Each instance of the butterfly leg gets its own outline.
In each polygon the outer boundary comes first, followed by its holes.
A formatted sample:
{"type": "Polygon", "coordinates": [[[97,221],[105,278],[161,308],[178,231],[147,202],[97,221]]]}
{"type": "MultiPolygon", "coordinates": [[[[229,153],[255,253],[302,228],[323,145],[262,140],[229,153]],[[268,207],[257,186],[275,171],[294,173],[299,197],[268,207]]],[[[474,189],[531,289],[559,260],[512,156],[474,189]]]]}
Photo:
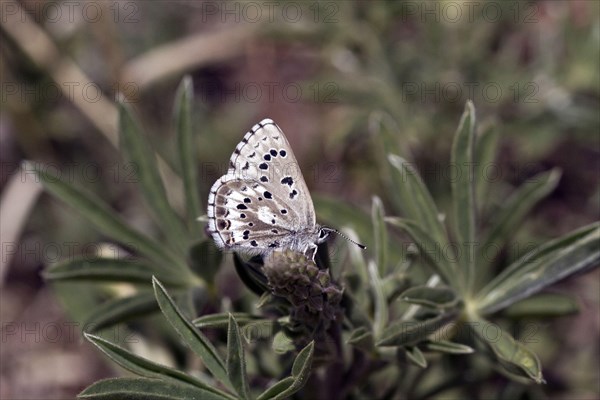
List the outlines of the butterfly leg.
{"type": "Polygon", "coordinates": [[[314,262],[315,262],[315,258],[318,248],[318,246],[314,243],[312,243],[308,245],[304,253],[308,258],[310,256],[310,259],[314,262]],[[311,255],[310,255],[311,253],[313,254],[311,255]]]}

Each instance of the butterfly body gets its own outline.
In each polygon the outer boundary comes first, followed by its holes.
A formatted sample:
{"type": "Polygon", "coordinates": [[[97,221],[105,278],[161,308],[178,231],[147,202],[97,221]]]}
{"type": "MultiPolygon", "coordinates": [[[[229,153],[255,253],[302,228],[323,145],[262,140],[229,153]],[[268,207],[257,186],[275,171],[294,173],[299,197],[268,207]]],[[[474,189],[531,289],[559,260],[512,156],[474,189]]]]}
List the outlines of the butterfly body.
{"type": "Polygon", "coordinates": [[[214,183],[209,194],[207,215],[209,220],[208,229],[217,246],[223,249],[238,251],[254,255],[266,255],[277,249],[288,249],[314,256],[318,244],[326,240],[329,230],[316,224],[315,212],[311,197],[290,145],[280,128],[271,119],[264,119],[250,130],[236,147],[231,157],[228,172],[214,183]]]}

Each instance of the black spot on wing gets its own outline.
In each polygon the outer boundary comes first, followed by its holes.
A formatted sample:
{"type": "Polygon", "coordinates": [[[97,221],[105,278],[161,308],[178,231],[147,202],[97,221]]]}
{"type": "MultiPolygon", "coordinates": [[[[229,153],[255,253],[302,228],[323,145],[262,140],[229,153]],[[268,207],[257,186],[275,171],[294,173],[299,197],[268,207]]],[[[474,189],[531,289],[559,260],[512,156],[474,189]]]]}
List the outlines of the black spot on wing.
{"type": "Polygon", "coordinates": [[[294,182],[292,178],[293,177],[286,177],[281,180],[282,185],[283,184],[286,184],[290,186],[292,186],[294,182]]]}

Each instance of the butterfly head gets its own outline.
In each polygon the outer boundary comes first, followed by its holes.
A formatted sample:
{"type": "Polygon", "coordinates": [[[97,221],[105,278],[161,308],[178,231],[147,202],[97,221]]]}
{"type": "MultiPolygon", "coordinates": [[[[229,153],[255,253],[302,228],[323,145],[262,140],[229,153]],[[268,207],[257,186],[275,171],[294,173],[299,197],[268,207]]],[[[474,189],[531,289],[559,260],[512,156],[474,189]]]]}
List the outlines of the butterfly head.
{"type": "Polygon", "coordinates": [[[319,227],[318,231],[317,244],[320,244],[326,241],[328,238],[331,232],[331,231],[329,228],[325,227],[319,227]]]}

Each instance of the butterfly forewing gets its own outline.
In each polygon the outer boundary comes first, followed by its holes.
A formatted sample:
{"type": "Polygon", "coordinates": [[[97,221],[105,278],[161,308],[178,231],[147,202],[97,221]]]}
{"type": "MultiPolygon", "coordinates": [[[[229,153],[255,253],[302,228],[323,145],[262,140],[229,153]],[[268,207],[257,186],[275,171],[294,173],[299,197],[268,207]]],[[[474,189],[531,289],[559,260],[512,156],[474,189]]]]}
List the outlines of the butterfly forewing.
{"type": "Polygon", "coordinates": [[[316,229],[314,207],[298,164],[288,142],[280,128],[271,119],[265,119],[251,129],[244,137],[231,156],[229,170],[212,186],[208,204],[209,230],[217,244],[221,247],[233,249],[241,249],[258,253],[289,245],[297,231],[316,229]]]}

